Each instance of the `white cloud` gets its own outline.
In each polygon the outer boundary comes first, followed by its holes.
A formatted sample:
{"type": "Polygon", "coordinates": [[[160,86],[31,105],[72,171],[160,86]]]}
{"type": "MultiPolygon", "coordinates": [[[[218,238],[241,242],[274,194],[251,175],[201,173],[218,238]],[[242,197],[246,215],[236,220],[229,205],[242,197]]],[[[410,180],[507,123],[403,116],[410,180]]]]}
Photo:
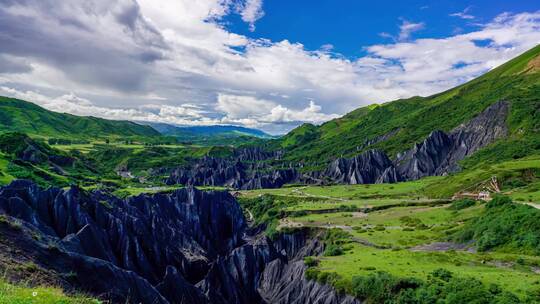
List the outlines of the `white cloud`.
{"type": "Polygon", "coordinates": [[[263,0],[245,0],[245,3],[241,4],[239,10],[243,21],[249,24],[250,31],[255,31],[255,25],[256,21],[260,19],[264,16],[263,5],[263,0]]]}
{"type": "Polygon", "coordinates": [[[408,40],[411,36],[412,33],[420,30],[424,29],[425,25],[424,23],[418,23],[410,22],[406,20],[403,20],[401,25],[400,26],[400,31],[398,37],[398,41],[404,41],[408,40]]]}
{"type": "Polygon", "coordinates": [[[115,120],[127,120],[144,121],[161,122],[177,124],[198,124],[219,123],[219,120],[210,121],[200,114],[204,113],[191,105],[176,106],[158,105],[148,105],[135,109],[119,109],[95,106],[91,101],[77,96],[73,93],[66,94],[56,97],[51,97],[32,91],[22,91],[4,86],[0,86],[0,93],[15,98],[32,102],[49,110],[62,113],[67,113],[82,116],[95,116],[115,120]]]}
{"type": "Polygon", "coordinates": [[[275,105],[272,101],[264,100],[260,100],[255,98],[251,96],[241,96],[233,95],[219,94],[217,103],[216,110],[224,112],[231,119],[237,119],[245,117],[256,116],[260,115],[260,113],[264,113],[270,111],[275,105]]]}
{"type": "Polygon", "coordinates": [[[76,1],[26,0],[0,6],[0,62],[10,62],[0,72],[0,85],[23,92],[46,92],[48,96],[61,96],[48,99],[47,107],[65,111],[71,107],[73,112],[110,118],[145,120],[151,119],[188,124],[234,123],[255,126],[281,133],[304,121],[320,122],[358,107],[399,98],[436,93],[469,80],[540,43],[540,12],[500,15],[489,22],[478,26],[478,30],[439,39],[414,39],[413,33],[423,28],[424,24],[401,20],[400,32],[393,42],[365,48],[367,55],[358,59],[347,58],[326,47],[310,51],[301,44],[288,41],[255,40],[229,31],[221,24],[223,17],[236,12],[237,0],[90,0],[85,4],[76,1]],[[73,91],[73,96],[91,101],[91,105],[80,105],[70,96],[73,91]],[[480,45],[477,40],[490,41],[480,45]]]}
{"type": "Polygon", "coordinates": [[[317,124],[339,117],[339,115],[335,114],[325,114],[320,112],[322,108],[314,103],[314,101],[309,101],[309,106],[301,110],[297,111],[292,110],[282,106],[278,105],[271,110],[270,114],[263,117],[263,121],[270,123],[283,122],[309,122],[317,124]]]}
{"type": "Polygon", "coordinates": [[[467,20],[472,20],[476,17],[468,13],[470,12],[471,6],[468,7],[463,10],[463,11],[450,14],[449,16],[456,17],[467,20]]]}
{"type": "Polygon", "coordinates": [[[218,103],[216,107],[217,111],[222,111],[225,115],[222,121],[227,123],[243,121],[241,119],[249,119],[250,125],[256,127],[266,124],[287,123],[308,122],[318,124],[331,119],[339,117],[335,114],[325,114],[321,112],[321,107],[317,105],[311,100],[306,108],[297,110],[291,109],[284,106],[268,100],[260,100],[252,96],[248,96],[228,95],[220,94],[218,98],[218,103]]]}
{"type": "Polygon", "coordinates": [[[321,52],[322,51],[325,52],[329,52],[333,50],[334,49],[334,45],[330,44],[325,44],[320,47],[321,52]]]}

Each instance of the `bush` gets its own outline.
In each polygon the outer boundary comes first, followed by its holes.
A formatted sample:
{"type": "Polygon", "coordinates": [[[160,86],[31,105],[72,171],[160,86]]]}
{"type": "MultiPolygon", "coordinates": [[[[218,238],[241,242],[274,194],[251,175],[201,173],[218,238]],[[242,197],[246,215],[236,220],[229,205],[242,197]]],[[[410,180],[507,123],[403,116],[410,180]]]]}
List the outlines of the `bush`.
{"type": "Polygon", "coordinates": [[[512,200],[508,196],[500,195],[496,195],[486,206],[487,208],[491,208],[500,207],[505,205],[512,204],[512,200]]]}
{"type": "Polygon", "coordinates": [[[340,278],[338,274],[334,272],[319,272],[317,278],[317,282],[318,282],[322,284],[328,284],[332,285],[340,278]]]}
{"type": "Polygon", "coordinates": [[[431,278],[435,278],[448,282],[452,277],[453,276],[451,272],[450,271],[443,268],[439,268],[439,269],[434,270],[430,275],[431,278]]]}
{"type": "Polygon", "coordinates": [[[464,209],[474,206],[476,203],[477,202],[471,199],[465,198],[466,199],[461,199],[456,201],[451,204],[448,208],[450,210],[458,211],[464,209]]]}
{"type": "Polygon", "coordinates": [[[376,225],[373,229],[376,231],[384,231],[387,229],[382,225],[376,225]]]}
{"type": "Polygon", "coordinates": [[[324,256],[338,256],[343,254],[343,249],[341,246],[334,244],[330,244],[328,245],[327,245],[324,252],[324,256]]]}
{"type": "Polygon", "coordinates": [[[305,272],[305,278],[308,280],[317,280],[318,276],[320,272],[317,268],[313,267],[309,267],[305,272]]]}
{"type": "Polygon", "coordinates": [[[488,286],[484,285],[481,281],[473,278],[457,278],[450,271],[443,269],[437,269],[428,276],[428,282],[423,282],[414,278],[400,278],[385,272],[379,272],[366,276],[354,277],[352,283],[352,294],[369,304],[382,303],[410,304],[431,303],[452,304],[473,303],[477,304],[500,303],[521,303],[519,299],[515,295],[503,291],[499,286],[492,284],[488,286]]]}
{"type": "Polygon", "coordinates": [[[415,279],[406,278],[402,279],[385,272],[378,272],[367,276],[354,277],[352,283],[353,294],[360,299],[364,300],[368,303],[389,303],[400,294],[401,290],[414,289],[421,286],[421,282],[415,279]]]}
{"type": "Polygon", "coordinates": [[[430,228],[422,222],[419,218],[416,218],[408,216],[404,216],[399,219],[401,223],[402,223],[406,226],[414,228],[423,229],[425,229],[430,228]]]}
{"type": "Polygon", "coordinates": [[[455,234],[454,239],[461,242],[475,240],[479,251],[484,251],[502,247],[508,250],[520,253],[540,254],[540,211],[532,207],[520,204],[514,204],[508,197],[502,196],[496,196],[488,205],[484,213],[474,220],[468,221],[462,229],[455,234]]]}
{"type": "Polygon", "coordinates": [[[308,256],[304,258],[304,264],[309,267],[314,267],[318,265],[319,264],[319,260],[317,258],[310,256],[308,256]]]}

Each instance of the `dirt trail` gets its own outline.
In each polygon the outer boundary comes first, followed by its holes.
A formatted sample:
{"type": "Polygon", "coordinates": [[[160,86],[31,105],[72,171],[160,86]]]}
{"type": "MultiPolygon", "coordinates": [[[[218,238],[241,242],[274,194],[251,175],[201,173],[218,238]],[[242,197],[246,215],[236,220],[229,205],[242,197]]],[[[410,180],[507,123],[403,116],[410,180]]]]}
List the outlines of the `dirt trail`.
{"type": "Polygon", "coordinates": [[[308,187],[303,187],[301,188],[297,188],[292,190],[292,192],[302,196],[316,198],[320,198],[334,200],[345,202],[351,201],[348,199],[340,198],[328,196],[316,195],[310,194],[303,191],[300,189],[304,189],[308,187]]]}
{"type": "Polygon", "coordinates": [[[526,203],[526,205],[528,205],[537,209],[540,209],[540,204],[536,203],[526,203]]]}

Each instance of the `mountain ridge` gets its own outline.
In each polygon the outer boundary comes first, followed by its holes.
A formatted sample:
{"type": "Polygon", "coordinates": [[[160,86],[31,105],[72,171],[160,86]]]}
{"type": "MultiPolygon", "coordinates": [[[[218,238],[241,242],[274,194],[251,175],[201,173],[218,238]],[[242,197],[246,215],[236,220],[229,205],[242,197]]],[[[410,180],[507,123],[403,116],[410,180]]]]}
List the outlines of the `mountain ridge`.
{"type": "Polygon", "coordinates": [[[148,126],[141,125],[130,121],[122,121],[110,120],[89,116],[79,116],[65,113],[61,113],[48,110],[30,102],[14,98],[0,96],[0,132],[13,131],[26,133],[30,135],[42,137],[66,137],[70,138],[74,137],[92,139],[99,137],[106,137],[111,136],[122,137],[131,136],[154,137],[161,136],[159,132],[148,126]]]}
{"type": "Polygon", "coordinates": [[[265,145],[270,149],[281,149],[285,151],[284,160],[303,162],[321,168],[337,157],[352,157],[370,149],[381,149],[394,159],[399,152],[420,142],[435,130],[449,131],[470,120],[493,104],[506,99],[510,104],[510,111],[507,121],[509,129],[509,139],[515,140],[533,138],[540,128],[538,121],[538,98],[540,90],[540,73],[529,68],[530,63],[540,58],[540,45],[539,45],[504,64],[460,86],[426,97],[417,96],[376,105],[359,108],[339,118],[327,122],[319,126],[308,124],[301,125],[284,136],[265,145]]]}

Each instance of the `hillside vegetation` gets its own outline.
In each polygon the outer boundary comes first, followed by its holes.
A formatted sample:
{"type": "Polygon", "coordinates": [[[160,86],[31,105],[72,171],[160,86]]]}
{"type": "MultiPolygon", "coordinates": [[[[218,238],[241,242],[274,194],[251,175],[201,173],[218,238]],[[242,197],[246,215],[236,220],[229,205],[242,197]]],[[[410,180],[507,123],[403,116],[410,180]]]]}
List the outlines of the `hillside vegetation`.
{"type": "Polygon", "coordinates": [[[442,93],[427,97],[414,97],[358,109],[340,118],[332,120],[319,126],[305,124],[295,129],[285,136],[270,143],[269,148],[287,150],[285,159],[320,165],[340,156],[352,156],[368,149],[378,148],[385,151],[392,157],[422,140],[434,130],[448,131],[469,120],[495,102],[503,100],[510,102],[511,109],[507,122],[510,129],[510,136],[505,140],[495,144],[477,157],[476,161],[497,161],[520,157],[524,154],[538,153],[540,149],[540,140],[538,134],[540,130],[540,72],[530,68],[530,62],[540,57],[540,45],[529,51],[476,79],[442,93]],[[366,141],[375,141],[370,145],[366,145],[366,141]]]}
{"type": "Polygon", "coordinates": [[[129,137],[133,136],[144,137],[151,137],[160,136],[160,133],[150,127],[126,121],[115,121],[92,117],[84,117],[68,114],[49,111],[32,103],[12,98],[4,97],[0,97],[0,132],[15,131],[22,132],[30,135],[42,137],[79,138],[94,139],[102,137],[129,137]]]}

